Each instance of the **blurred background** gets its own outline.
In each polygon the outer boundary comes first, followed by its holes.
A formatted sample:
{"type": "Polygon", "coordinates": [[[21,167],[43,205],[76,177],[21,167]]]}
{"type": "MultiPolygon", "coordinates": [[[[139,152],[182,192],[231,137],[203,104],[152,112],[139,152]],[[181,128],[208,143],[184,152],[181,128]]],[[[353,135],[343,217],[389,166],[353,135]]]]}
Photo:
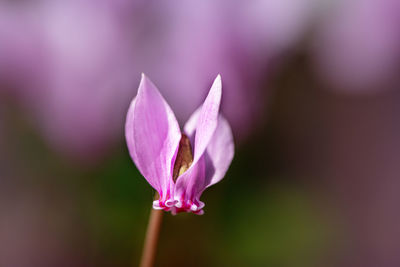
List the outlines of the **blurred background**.
{"type": "Polygon", "coordinates": [[[159,88],[182,124],[201,103],[217,73],[221,73],[223,81],[223,111],[233,128],[236,147],[235,158],[224,180],[204,193],[205,215],[182,214],[165,216],[156,263],[160,266],[400,266],[400,163],[400,0],[280,0],[205,0],[201,1],[105,0],[0,0],[0,266],[9,267],[51,266],[134,266],[138,264],[153,195],[153,191],[131,161],[124,141],[124,122],[129,103],[136,94],[141,72],[145,73],[159,88]]]}

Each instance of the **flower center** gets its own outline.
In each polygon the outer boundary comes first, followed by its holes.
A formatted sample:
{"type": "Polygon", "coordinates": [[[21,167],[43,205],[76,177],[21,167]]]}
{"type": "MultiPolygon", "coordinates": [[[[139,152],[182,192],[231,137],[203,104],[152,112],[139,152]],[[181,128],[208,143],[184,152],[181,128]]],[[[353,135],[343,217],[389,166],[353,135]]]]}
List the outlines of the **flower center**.
{"type": "Polygon", "coordinates": [[[183,133],[179,144],[179,146],[178,151],[175,162],[173,170],[173,181],[175,182],[177,178],[185,172],[191,165],[193,161],[193,156],[191,144],[189,138],[184,134],[183,133]]]}

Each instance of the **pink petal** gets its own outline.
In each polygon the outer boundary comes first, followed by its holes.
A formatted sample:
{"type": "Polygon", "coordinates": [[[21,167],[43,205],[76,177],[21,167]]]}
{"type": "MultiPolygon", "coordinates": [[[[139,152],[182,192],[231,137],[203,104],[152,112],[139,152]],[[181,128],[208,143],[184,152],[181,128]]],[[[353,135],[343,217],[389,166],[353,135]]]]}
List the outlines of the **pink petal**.
{"type": "Polygon", "coordinates": [[[192,143],[194,142],[194,139],[196,131],[198,119],[201,111],[202,107],[200,107],[194,112],[193,113],[185,124],[183,130],[183,131],[189,138],[192,143]]]}
{"type": "Polygon", "coordinates": [[[194,162],[198,160],[203,154],[212,137],[217,126],[218,117],[221,98],[222,90],[221,78],[219,74],[215,80],[211,88],[209,93],[202,106],[197,123],[195,138],[194,147],[194,162]]]}
{"type": "Polygon", "coordinates": [[[155,207],[172,206],[172,201],[174,187],[172,179],[173,159],[176,153],[181,136],[179,125],[171,109],[160,93],[153,83],[143,74],[137,96],[132,102],[129,109],[125,128],[126,132],[126,140],[130,154],[134,162],[141,173],[149,183],[160,195],[160,199],[159,203],[154,203],[155,207]]]}
{"type": "Polygon", "coordinates": [[[211,180],[206,175],[206,161],[207,157],[204,153],[209,145],[217,127],[219,115],[219,109],[221,97],[221,77],[218,75],[214,82],[206,99],[201,108],[196,111],[188,122],[185,128],[188,130],[189,136],[194,143],[194,161],[189,169],[177,179],[175,189],[175,200],[179,203],[175,205],[178,209],[178,211],[190,211],[198,214],[205,205],[199,199],[200,196],[203,190],[207,187],[211,180]]]}
{"type": "Polygon", "coordinates": [[[219,182],[225,175],[230,165],[234,155],[234,143],[233,136],[230,125],[226,119],[220,114],[218,120],[218,125],[210,142],[207,148],[205,156],[206,156],[206,179],[207,187],[219,182]]]}
{"type": "MultiPolygon", "coordinates": [[[[234,155],[234,143],[232,131],[230,126],[228,122],[224,116],[221,113],[218,118],[218,122],[217,127],[211,140],[208,146],[207,145],[205,156],[204,154],[206,167],[205,180],[206,184],[204,189],[220,181],[224,176],[230,165],[234,155]]],[[[184,131],[187,136],[192,139],[195,134],[197,122],[200,114],[200,109],[197,109],[193,114],[185,125],[184,131]]]]}
{"type": "Polygon", "coordinates": [[[205,164],[204,157],[200,157],[197,162],[194,162],[189,169],[178,178],[176,182],[174,199],[176,203],[175,206],[177,208],[177,212],[185,211],[190,212],[195,212],[200,210],[204,207],[204,203],[200,201],[197,197],[201,192],[200,190],[205,187],[205,164]]]}

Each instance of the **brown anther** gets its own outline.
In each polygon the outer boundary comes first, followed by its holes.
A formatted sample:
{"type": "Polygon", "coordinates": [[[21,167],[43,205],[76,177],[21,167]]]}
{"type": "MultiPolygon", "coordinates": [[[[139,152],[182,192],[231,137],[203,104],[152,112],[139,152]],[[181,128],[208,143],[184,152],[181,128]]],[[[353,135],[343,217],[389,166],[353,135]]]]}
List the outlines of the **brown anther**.
{"type": "Polygon", "coordinates": [[[179,146],[178,151],[175,162],[173,172],[173,181],[175,182],[177,178],[187,170],[191,165],[193,161],[193,156],[192,149],[189,138],[184,134],[183,133],[179,144],[179,146]]]}

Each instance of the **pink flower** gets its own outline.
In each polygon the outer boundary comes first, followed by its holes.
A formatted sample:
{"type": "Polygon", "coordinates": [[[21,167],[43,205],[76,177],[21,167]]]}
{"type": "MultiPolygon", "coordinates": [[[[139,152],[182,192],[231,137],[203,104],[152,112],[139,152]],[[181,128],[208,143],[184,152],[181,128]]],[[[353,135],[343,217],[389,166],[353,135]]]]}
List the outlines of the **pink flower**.
{"type": "Polygon", "coordinates": [[[133,100],[128,111],[125,130],[128,149],[134,162],[141,173],[149,183],[159,194],[159,199],[153,202],[153,208],[170,211],[174,214],[185,211],[197,214],[203,214],[204,203],[200,201],[200,196],[206,188],[220,181],[224,176],[233,158],[234,152],[233,137],[229,123],[219,112],[222,88],[220,75],[216,78],[202,106],[193,113],[186,124],[182,133],[173,112],[154,84],[143,74],[137,95],[133,100]]]}

